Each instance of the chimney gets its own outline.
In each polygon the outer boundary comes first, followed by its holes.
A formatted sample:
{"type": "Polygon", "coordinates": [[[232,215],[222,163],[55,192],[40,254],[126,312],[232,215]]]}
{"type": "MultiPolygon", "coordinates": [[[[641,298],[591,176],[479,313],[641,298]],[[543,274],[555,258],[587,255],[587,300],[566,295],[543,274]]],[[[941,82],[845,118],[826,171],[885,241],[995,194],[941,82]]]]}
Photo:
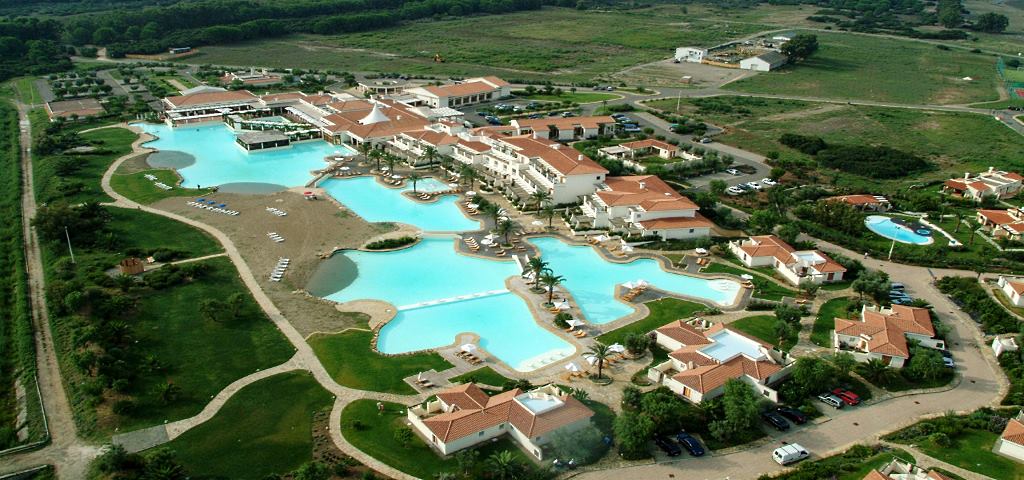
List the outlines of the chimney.
{"type": "Polygon", "coordinates": [[[988,168],[988,172],[989,174],[993,173],[994,169],[993,165],[988,168]]]}
{"type": "Polygon", "coordinates": [[[964,179],[965,180],[969,179],[970,172],[969,174],[969,172],[965,172],[964,179]]]}
{"type": "Polygon", "coordinates": [[[694,365],[692,361],[688,361],[686,365],[687,370],[693,369],[694,367],[694,365]]]}
{"type": "Polygon", "coordinates": [[[639,184],[639,189],[641,190],[645,190],[646,186],[646,184],[644,181],[640,181],[639,184]]]}
{"type": "Polygon", "coordinates": [[[577,160],[582,162],[584,160],[584,156],[581,154],[579,154],[577,158],[577,160]]]}

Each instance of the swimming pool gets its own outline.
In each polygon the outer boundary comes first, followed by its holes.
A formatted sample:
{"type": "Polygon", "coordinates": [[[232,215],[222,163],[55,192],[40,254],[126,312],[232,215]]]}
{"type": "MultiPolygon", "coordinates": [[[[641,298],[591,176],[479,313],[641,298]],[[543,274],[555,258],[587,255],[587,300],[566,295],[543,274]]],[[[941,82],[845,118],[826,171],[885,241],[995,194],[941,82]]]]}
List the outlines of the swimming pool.
{"type": "Polygon", "coordinates": [[[399,310],[396,316],[381,329],[376,348],[383,353],[395,354],[434,348],[451,344],[459,333],[471,332],[478,335],[481,347],[516,370],[530,371],[572,355],[576,351],[572,345],[536,324],[524,300],[505,290],[505,280],[520,273],[513,261],[496,261],[457,254],[453,239],[427,238],[411,248],[390,252],[349,251],[341,253],[353,263],[341,268],[355,268],[358,272],[334,272],[352,278],[351,283],[325,298],[339,302],[361,299],[379,299],[395,305],[399,310]],[[453,301],[452,297],[469,297],[453,301]]]}
{"type": "Polygon", "coordinates": [[[222,123],[171,128],[164,124],[138,123],[132,125],[159,138],[144,145],[163,151],[175,151],[187,154],[194,158],[194,163],[177,170],[183,179],[183,187],[190,188],[238,183],[259,183],[295,187],[304,185],[312,178],[311,171],[325,167],[324,157],[339,151],[348,154],[356,154],[350,147],[343,145],[333,145],[321,140],[296,143],[287,148],[253,152],[246,152],[235,144],[236,135],[229,127],[222,123]]]}
{"type": "Polygon", "coordinates": [[[870,230],[883,237],[903,243],[917,245],[927,245],[933,243],[933,239],[930,235],[923,235],[906,226],[895,223],[890,217],[878,215],[870,215],[865,220],[865,226],[870,230]]]}
{"type": "MultiPolygon", "coordinates": [[[[431,203],[421,203],[402,195],[401,191],[412,190],[410,184],[401,190],[389,188],[379,184],[375,178],[366,176],[344,179],[328,179],[318,184],[329,195],[369,222],[399,222],[415,226],[425,231],[438,232],[451,232],[479,230],[480,223],[465,216],[456,204],[457,196],[443,196],[431,203]]],[[[419,181],[417,185],[417,191],[435,191],[449,189],[445,184],[433,178],[419,181]]]]}
{"type": "Polygon", "coordinates": [[[623,283],[645,280],[658,289],[707,300],[723,306],[730,305],[734,302],[741,288],[738,282],[724,279],[706,279],[664,271],[658,261],[651,259],[637,259],[627,263],[615,263],[606,260],[591,247],[570,245],[555,237],[544,237],[527,240],[540,249],[542,258],[548,262],[553,272],[566,278],[562,287],[569,291],[580,306],[586,319],[593,324],[601,324],[613,321],[633,312],[634,308],[614,298],[616,286],[623,283]]]}

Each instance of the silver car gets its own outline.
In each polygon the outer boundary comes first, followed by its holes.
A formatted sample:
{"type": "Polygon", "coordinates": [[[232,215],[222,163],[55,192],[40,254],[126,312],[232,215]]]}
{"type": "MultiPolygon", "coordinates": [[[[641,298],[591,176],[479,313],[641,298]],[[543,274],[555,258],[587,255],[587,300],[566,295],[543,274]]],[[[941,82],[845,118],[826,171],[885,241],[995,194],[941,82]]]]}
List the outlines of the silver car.
{"type": "Polygon", "coordinates": [[[844,402],[840,398],[833,394],[829,393],[823,393],[817,397],[821,402],[826,404],[836,409],[840,409],[844,407],[844,402]]]}

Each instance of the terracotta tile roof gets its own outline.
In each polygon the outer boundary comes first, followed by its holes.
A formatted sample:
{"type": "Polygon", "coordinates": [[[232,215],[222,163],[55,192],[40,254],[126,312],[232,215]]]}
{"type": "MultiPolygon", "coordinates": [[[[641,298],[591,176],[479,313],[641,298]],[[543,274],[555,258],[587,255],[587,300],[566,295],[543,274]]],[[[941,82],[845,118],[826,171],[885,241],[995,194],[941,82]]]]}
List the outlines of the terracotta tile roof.
{"type": "Polygon", "coordinates": [[[635,175],[630,176],[606,177],[605,184],[608,189],[602,189],[594,193],[608,206],[636,206],[648,211],[685,210],[697,210],[698,206],[692,201],[679,193],[656,175],[635,175]]]}
{"type": "Polygon", "coordinates": [[[546,132],[551,128],[556,128],[562,130],[573,129],[577,127],[589,129],[594,129],[603,124],[608,125],[617,123],[611,116],[589,116],[587,117],[549,117],[534,119],[516,119],[512,120],[512,124],[522,132],[525,128],[535,132],[546,132]]]}
{"type": "Polygon", "coordinates": [[[697,212],[693,217],[669,217],[643,221],[638,223],[646,230],[669,229],[690,228],[709,228],[715,225],[697,212]]]}
{"type": "Polygon", "coordinates": [[[528,437],[532,438],[544,435],[572,423],[592,417],[595,413],[572,396],[565,395],[558,398],[565,403],[559,407],[543,412],[539,415],[535,415],[517,401],[512,402],[509,414],[509,422],[518,430],[528,437]]]}
{"type": "Polygon", "coordinates": [[[471,383],[456,386],[437,394],[438,398],[447,405],[451,406],[454,405],[461,409],[482,408],[485,406],[490,398],[485,392],[476,385],[471,383]]]}
{"type": "Polygon", "coordinates": [[[948,180],[944,182],[944,186],[948,187],[953,189],[962,191],[967,189],[966,183],[960,180],[948,180]]]}
{"type": "Polygon", "coordinates": [[[482,142],[459,139],[457,142],[458,145],[478,153],[482,153],[490,150],[492,148],[490,146],[482,142]]]}
{"type": "Polygon", "coordinates": [[[402,134],[425,144],[433,146],[451,145],[456,143],[458,138],[445,133],[427,129],[408,132],[403,132],[402,134]]]}
{"type": "Polygon", "coordinates": [[[600,174],[607,173],[609,171],[585,155],[574,149],[550,140],[535,138],[529,135],[512,136],[496,139],[513,147],[520,154],[530,158],[538,158],[542,160],[555,170],[563,175],[600,174]]]}
{"type": "Polygon", "coordinates": [[[191,107],[195,107],[209,104],[213,106],[220,104],[238,102],[255,101],[259,99],[250,92],[246,90],[238,90],[236,91],[223,91],[205,92],[179,96],[166,97],[164,100],[176,108],[191,107]]]}
{"type": "Polygon", "coordinates": [[[495,91],[497,88],[481,81],[470,81],[459,84],[454,84],[435,86],[426,86],[421,88],[439,97],[455,97],[479,94],[495,91]]]}
{"type": "Polygon", "coordinates": [[[703,333],[680,319],[677,321],[656,329],[657,332],[685,345],[706,345],[711,343],[703,333]]]}
{"type": "Polygon", "coordinates": [[[1001,438],[1012,443],[1024,446],[1024,423],[1022,423],[1016,419],[1011,419],[1002,433],[1001,438]]]}
{"type": "Polygon", "coordinates": [[[873,195],[863,194],[852,195],[838,196],[829,198],[830,201],[838,201],[852,205],[878,205],[884,203],[873,195]]]}
{"type": "Polygon", "coordinates": [[[772,362],[761,360],[752,360],[743,355],[739,355],[724,363],[696,366],[695,368],[685,370],[673,376],[673,379],[701,393],[706,393],[722,386],[729,380],[747,376],[762,381],[781,370],[781,366],[772,362]]]}
{"type": "Polygon", "coordinates": [[[1021,176],[1020,174],[1013,172],[1007,172],[1002,175],[1005,177],[1012,180],[1020,181],[1024,180],[1024,176],[1021,176]]]}
{"type": "Polygon", "coordinates": [[[1024,294],[1024,282],[1011,280],[1007,279],[1006,282],[1016,294],[1024,294]]]}
{"type": "Polygon", "coordinates": [[[392,137],[401,133],[420,130],[430,124],[428,120],[412,112],[402,104],[388,100],[383,100],[376,102],[384,108],[379,109],[389,120],[365,125],[359,123],[373,108],[373,103],[361,99],[330,103],[329,107],[339,111],[322,118],[331,124],[326,128],[335,134],[345,132],[362,140],[392,137]]]}
{"type": "Polygon", "coordinates": [[[654,139],[647,139],[636,141],[623,143],[619,146],[635,150],[649,148],[656,148],[664,150],[673,151],[679,150],[679,147],[654,139]]]}
{"type": "Polygon", "coordinates": [[[891,477],[883,474],[876,470],[871,470],[864,478],[863,480],[891,480],[891,477]]]}
{"type": "Polygon", "coordinates": [[[773,257],[783,262],[788,263],[791,258],[791,254],[795,249],[778,237],[773,235],[765,235],[761,236],[751,236],[748,240],[740,245],[740,249],[749,255],[754,258],[763,257],[773,257]]]}
{"type": "Polygon", "coordinates": [[[978,215],[997,225],[1004,225],[1013,223],[1019,221],[1009,214],[1007,210],[1002,210],[982,209],[977,211],[978,215]]]}
{"type": "Polygon", "coordinates": [[[928,309],[898,305],[894,305],[890,314],[873,311],[863,311],[861,321],[838,318],[834,319],[835,330],[837,334],[849,336],[868,337],[866,351],[879,354],[909,358],[910,352],[906,336],[907,332],[930,337],[935,337],[935,331],[931,321],[928,309]]]}

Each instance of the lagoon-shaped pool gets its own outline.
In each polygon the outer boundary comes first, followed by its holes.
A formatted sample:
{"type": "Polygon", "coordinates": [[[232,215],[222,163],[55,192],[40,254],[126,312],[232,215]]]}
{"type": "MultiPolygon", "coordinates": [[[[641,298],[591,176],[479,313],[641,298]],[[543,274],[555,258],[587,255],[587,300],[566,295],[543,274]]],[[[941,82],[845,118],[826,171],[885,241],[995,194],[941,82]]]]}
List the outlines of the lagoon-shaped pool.
{"type": "MultiPolygon", "coordinates": [[[[479,230],[480,223],[465,216],[456,204],[458,198],[454,195],[445,195],[430,203],[421,203],[407,197],[400,192],[413,189],[409,184],[401,189],[392,189],[379,184],[375,178],[366,176],[345,179],[327,179],[318,184],[329,195],[343,204],[368,222],[397,222],[412,225],[425,231],[440,232],[451,232],[479,230]]],[[[439,191],[449,189],[447,185],[435,179],[431,178],[417,182],[417,191],[439,191]]]]}
{"type": "Polygon", "coordinates": [[[880,215],[872,215],[865,218],[865,226],[873,232],[881,236],[901,243],[917,245],[927,245],[933,242],[930,229],[927,235],[919,233],[909,226],[894,222],[892,218],[880,215]]]}
{"type": "Polygon", "coordinates": [[[264,151],[247,152],[235,144],[236,133],[223,123],[176,127],[172,128],[164,124],[136,123],[131,124],[158,138],[148,142],[144,146],[166,152],[180,152],[193,158],[194,162],[177,170],[183,179],[182,186],[189,188],[241,183],[246,184],[269,184],[291,187],[303,186],[312,179],[311,171],[325,167],[324,157],[339,152],[349,155],[356,154],[350,147],[343,145],[333,145],[321,139],[296,143],[289,147],[264,151]]]}

